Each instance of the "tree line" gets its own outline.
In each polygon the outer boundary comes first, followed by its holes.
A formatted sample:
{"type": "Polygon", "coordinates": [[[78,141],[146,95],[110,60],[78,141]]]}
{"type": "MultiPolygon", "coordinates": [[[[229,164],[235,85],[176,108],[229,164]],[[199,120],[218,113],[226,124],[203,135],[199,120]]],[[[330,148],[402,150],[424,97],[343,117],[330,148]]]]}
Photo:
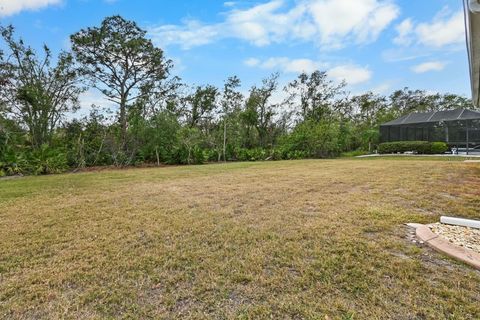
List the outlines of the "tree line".
{"type": "Polygon", "coordinates": [[[335,83],[322,71],[301,74],[285,86],[279,86],[279,73],[274,73],[250,88],[246,95],[241,92],[241,80],[236,76],[228,77],[220,88],[212,85],[189,86],[172,73],[173,64],[136,23],[118,16],[106,17],[100,25],[83,29],[70,36],[71,49],[54,57],[46,45],[39,53],[16,36],[12,26],[0,26],[2,44],[0,52],[0,175],[26,173],[40,174],[61,172],[70,169],[108,165],[123,166],[143,164],[195,164],[217,161],[244,161],[334,157],[346,152],[372,152],[379,141],[379,124],[410,112],[472,107],[470,99],[453,94],[432,94],[421,90],[401,89],[386,97],[370,92],[360,95],[351,96],[346,89],[346,83],[335,83]],[[90,89],[98,90],[114,107],[92,106],[89,115],[77,120],[70,116],[80,108],[79,95],[90,89]]]}

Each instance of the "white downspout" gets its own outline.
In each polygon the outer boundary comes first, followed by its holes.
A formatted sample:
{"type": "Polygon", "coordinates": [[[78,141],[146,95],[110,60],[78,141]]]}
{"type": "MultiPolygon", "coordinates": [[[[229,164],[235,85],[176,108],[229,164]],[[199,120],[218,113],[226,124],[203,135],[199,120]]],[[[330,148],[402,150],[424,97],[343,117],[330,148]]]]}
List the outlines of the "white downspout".
{"type": "Polygon", "coordinates": [[[480,71],[476,62],[479,58],[478,57],[479,49],[478,44],[474,46],[477,42],[474,39],[472,35],[474,25],[475,25],[473,21],[478,19],[480,15],[480,0],[464,0],[465,24],[467,49],[470,73],[471,84],[472,94],[472,101],[474,106],[477,107],[480,105],[480,76],[479,78],[480,71]]]}
{"type": "Polygon", "coordinates": [[[476,220],[467,219],[452,217],[442,216],[440,220],[442,224],[447,224],[451,225],[467,227],[478,229],[480,229],[480,221],[476,220]]]}

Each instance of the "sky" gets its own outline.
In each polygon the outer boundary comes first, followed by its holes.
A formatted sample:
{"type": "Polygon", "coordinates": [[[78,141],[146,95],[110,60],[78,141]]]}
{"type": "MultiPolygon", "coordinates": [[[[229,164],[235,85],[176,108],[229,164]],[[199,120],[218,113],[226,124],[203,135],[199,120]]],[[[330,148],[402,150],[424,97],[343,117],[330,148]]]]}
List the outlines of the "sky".
{"type": "MultiPolygon", "coordinates": [[[[35,48],[46,44],[55,52],[69,49],[69,35],[89,26],[98,26],[105,16],[118,14],[137,23],[174,63],[173,73],[181,77],[186,83],[198,85],[209,84],[221,86],[226,78],[233,75],[241,77],[243,92],[273,72],[281,72],[280,81],[282,85],[294,79],[302,71],[325,70],[333,81],[347,80],[350,94],[358,94],[368,91],[387,95],[395,90],[406,87],[434,92],[450,92],[470,97],[467,56],[465,42],[462,0],[297,0],[243,1],[185,0],[179,1],[153,0],[0,0],[0,25],[13,24],[18,35],[35,48]]],[[[82,95],[82,105],[85,109],[93,103],[101,103],[101,95],[93,90],[82,95]]]]}

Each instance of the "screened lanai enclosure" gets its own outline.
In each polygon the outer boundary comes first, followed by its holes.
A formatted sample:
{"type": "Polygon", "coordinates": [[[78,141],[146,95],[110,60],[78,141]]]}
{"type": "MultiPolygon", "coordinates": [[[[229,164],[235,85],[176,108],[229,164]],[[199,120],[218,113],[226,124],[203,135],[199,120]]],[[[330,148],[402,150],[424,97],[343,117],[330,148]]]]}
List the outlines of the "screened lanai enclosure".
{"type": "Polygon", "coordinates": [[[421,113],[411,113],[392,121],[386,123],[380,126],[381,142],[410,141],[446,142],[450,147],[464,148],[468,151],[480,150],[480,112],[464,109],[457,109],[455,110],[441,111],[421,113]]]}

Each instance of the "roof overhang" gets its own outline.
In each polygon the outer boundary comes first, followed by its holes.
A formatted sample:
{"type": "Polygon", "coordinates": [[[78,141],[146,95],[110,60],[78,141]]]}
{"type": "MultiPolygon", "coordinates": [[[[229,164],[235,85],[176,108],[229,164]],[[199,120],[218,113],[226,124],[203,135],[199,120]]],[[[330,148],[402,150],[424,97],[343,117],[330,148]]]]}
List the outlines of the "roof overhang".
{"type": "Polygon", "coordinates": [[[464,0],[465,20],[467,43],[468,54],[471,80],[472,98],[474,106],[479,108],[480,104],[480,0],[464,0]]]}
{"type": "Polygon", "coordinates": [[[454,109],[452,110],[435,111],[425,112],[414,112],[409,114],[393,120],[386,123],[381,124],[381,126],[398,126],[411,125],[431,123],[440,123],[456,121],[463,121],[480,120],[480,112],[474,110],[464,109],[454,109]]]}

